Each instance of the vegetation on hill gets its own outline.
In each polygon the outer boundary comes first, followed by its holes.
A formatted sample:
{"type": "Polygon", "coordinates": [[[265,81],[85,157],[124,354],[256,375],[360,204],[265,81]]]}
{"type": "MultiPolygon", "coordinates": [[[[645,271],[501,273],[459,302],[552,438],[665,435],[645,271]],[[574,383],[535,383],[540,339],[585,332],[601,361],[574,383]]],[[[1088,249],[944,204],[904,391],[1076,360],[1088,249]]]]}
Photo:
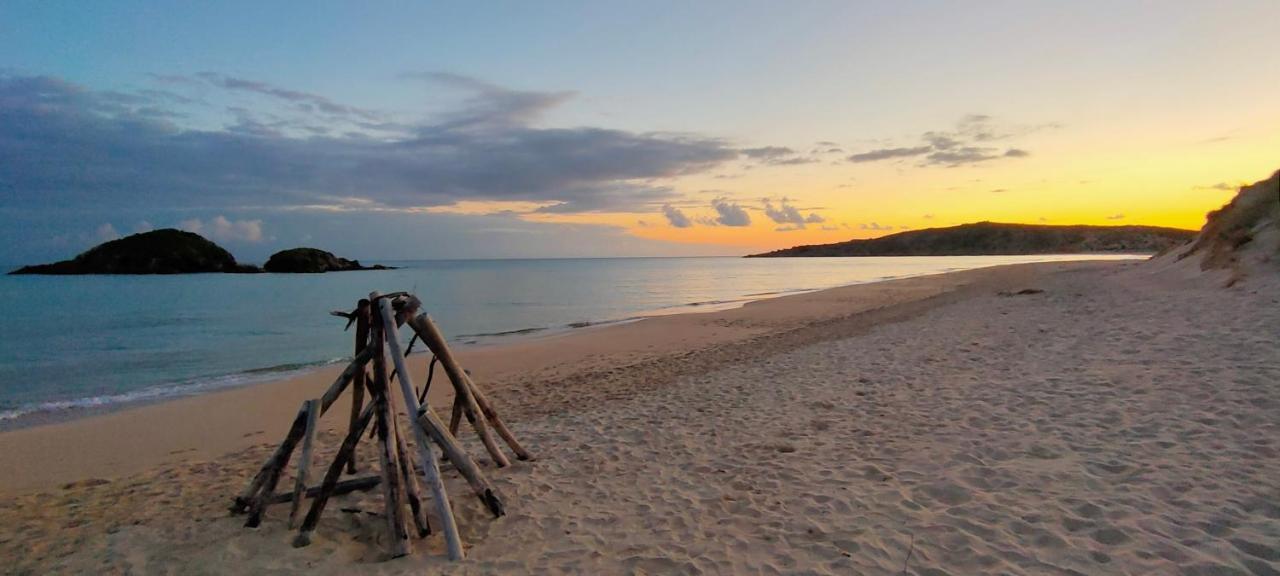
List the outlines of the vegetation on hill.
{"type": "Polygon", "coordinates": [[[215,272],[258,272],[256,267],[238,264],[230,253],[216,244],[194,233],[173,229],[162,229],[137,234],[103,243],[69,260],[48,264],[28,266],[18,269],[10,274],[169,274],[215,272]]]}
{"type": "Polygon", "coordinates": [[[950,227],[908,231],[875,238],[820,245],[807,245],[747,256],[754,257],[910,256],[997,255],[1088,253],[1157,253],[1190,241],[1196,235],[1196,231],[1149,226],[1093,226],[1085,225],[1063,226],[1015,224],[980,222],[950,227]]]}

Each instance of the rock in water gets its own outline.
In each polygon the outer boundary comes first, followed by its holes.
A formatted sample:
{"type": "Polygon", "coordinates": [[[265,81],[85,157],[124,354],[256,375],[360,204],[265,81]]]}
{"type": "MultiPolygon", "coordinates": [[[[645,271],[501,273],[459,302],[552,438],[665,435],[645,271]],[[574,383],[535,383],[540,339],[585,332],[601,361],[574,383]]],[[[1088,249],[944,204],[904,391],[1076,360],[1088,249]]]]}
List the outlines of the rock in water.
{"type": "Polygon", "coordinates": [[[50,264],[26,266],[10,274],[53,274],[62,275],[85,274],[166,274],[220,272],[258,272],[256,267],[238,264],[230,253],[216,244],[194,233],[173,229],[162,229],[133,235],[101,244],[79,255],[73,259],[50,264]]]}
{"type": "Polygon", "coordinates": [[[302,247],[276,252],[268,260],[264,266],[264,271],[276,273],[320,273],[334,271],[374,270],[384,270],[393,268],[380,265],[376,265],[369,267],[362,266],[358,260],[350,260],[338,257],[331,253],[319,249],[302,247]]]}

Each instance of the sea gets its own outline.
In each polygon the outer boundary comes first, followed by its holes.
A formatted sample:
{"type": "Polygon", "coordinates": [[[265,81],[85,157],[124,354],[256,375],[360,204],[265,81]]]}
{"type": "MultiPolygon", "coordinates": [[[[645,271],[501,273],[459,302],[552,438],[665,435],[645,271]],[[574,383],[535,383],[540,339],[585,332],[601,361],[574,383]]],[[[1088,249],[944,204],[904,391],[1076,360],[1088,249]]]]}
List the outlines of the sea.
{"type": "Polygon", "coordinates": [[[150,402],[283,378],[348,359],[353,335],[343,332],[345,321],[329,312],[350,309],[371,291],[413,291],[447,336],[458,346],[490,345],[658,315],[721,309],[755,300],[839,286],[1023,262],[1136,258],[1128,255],[1038,255],[1030,256],[804,258],[664,258],[385,261],[399,270],[303,274],[206,274],[143,276],[0,276],[0,428],[12,427],[20,422],[58,420],[139,402],[150,402]]]}

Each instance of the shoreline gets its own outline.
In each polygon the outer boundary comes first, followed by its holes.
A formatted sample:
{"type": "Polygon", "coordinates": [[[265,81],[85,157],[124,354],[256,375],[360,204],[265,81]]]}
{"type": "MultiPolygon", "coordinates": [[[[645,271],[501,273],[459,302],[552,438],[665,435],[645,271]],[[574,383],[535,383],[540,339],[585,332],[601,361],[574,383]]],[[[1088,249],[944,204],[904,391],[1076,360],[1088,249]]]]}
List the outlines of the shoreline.
{"type": "MultiPolygon", "coordinates": [[[[348,356],[293,365],[254,367],[235,372],[196,378],[184,381],[151,385],[143,388],[113,394],[46,401],[35,405],[22,405],[0,413],[0,433],[75,421],[116,412],[248,387],[265,385],[303,377],[348,362],[348,356]]],[[[461,334],[449,338],[451,343],[458,348],[504,346],[527,341],[572,335],[581,331],[628,324],[665,316],[711,313],[743,307],[755,302],[853,286],[1018,264],[993,264],[980,267],[897,275],[810,288],[795,288],[769,292],[745,294],[730,299],[678,304],[640,311],[621,318],[590,319],[557,325],[524,327],[495,333],[461,334]]],[[[1044,262],[1083,261],[1122,261],[1149,258],[1150,254],[1097,253],[1093,254],[1064,254],[1046,255],[1064,259],[1044,262]]]]}
{"type": "MultiPolygon", "coordinates": [[[[511,394],[532,383],[546,396],[565,381],[642,362],[685,357],[707,350],[808,328],[879,308],[913,304],[970,286],[1061,267],[1130,266],[1138,261],[1088,260],[1005,265],[850,285],[756,300],[725,310],[666,315],[492,345],[459,346],[454,352],[509,412],[546,413],[546,406],[521,405],[511,394]]],[[[15,471],[0,482],[0,493],[18,492],[51,487],[80,479],[124,476],[188,458],[212,459],[263,442],[275,442],[302,400],[320,394],[345,365],[341,362],[286,379],[253,384],[123,408],[57,422],[0,431],[0,465],[15,471]],[[49,454],[78,454],[75,458],[48,458],[49,454]]],[[[445,386],[432,388],[430,401],[433,406],[448,406],[452,399],[445,386]]],[[[424,371],[428,356],[416,354],[409,360],[415,371],[424,371]]],[[[335,405],[338,415],[350,409],[335,405]]],[[[338,420],[326,422],[332,428],[338,420]]]]}

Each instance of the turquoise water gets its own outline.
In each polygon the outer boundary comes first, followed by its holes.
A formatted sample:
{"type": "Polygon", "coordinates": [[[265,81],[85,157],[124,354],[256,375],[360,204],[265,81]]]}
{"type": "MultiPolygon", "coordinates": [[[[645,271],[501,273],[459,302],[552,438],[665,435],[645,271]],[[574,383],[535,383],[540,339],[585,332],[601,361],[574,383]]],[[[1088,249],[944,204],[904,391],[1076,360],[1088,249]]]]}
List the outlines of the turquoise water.
{"type": "Polygon", "coordinates": [[[351,335],[342,331],[344,320],[328,315],[331,310],[348,309],[371,291],[411,291],[419,295],[444,332],[462,344],[490,342],[661,313],[707,309],[791,292],[1009,263],[1089,258],[1098,256],[989,256],[979,257],[817,258],[772,259],[698,258],[483,260],[396,262],[400,270],[301,275],[51,276],[0,276],[0,421],[28,414],[66,411],[181,395],[276,378],[341,360],[350,353],[351,335]]]}

